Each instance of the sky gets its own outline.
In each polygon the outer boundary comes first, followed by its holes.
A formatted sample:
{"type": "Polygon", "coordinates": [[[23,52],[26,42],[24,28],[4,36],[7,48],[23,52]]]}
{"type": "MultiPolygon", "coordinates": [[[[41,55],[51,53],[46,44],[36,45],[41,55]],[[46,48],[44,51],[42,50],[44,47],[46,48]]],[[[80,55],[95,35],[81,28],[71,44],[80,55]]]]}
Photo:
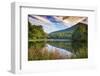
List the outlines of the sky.
{"type": "Polygon", "coordinates": [[[49,33],[60,30],[66,29],[74,25],[79,22],[84,20],[85,18],[86,20],[86,17],[72,16],[52,16],[38,15],[28,15],[28,21],[33,25],[38,25],[36,26],[42,25],[44,32],[49,33]]]}

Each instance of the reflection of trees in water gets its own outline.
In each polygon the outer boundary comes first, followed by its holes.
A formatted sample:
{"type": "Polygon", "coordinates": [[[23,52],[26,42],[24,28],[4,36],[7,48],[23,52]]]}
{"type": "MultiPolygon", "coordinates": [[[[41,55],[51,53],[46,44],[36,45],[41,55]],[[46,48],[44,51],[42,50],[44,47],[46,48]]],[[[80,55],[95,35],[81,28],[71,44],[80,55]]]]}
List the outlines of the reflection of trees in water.
{"type": "Polygon", "coordinates": [[[28,60],[46,60],[51,59],[49,60],[58,59],[62,59],[66,58],[66,57],[60,54],[59,50],[55,48],[55,49],[52,50],[52,49],[48,51],[48,48],[44,47],[45,48],[40,47],[42,48],[36,48],[32,47],[28,49],[28,60]]]}
{"type": "Polygon", "coordinates": [[[46,46],[46,42],[44,41],[38,42],[40,41],[36,42],[38,41],[34,42],[29,42],[28,56],[28,60],[42,60],[55,59],[59,59],[60,58],[61,59],[62,58],[60,54],[56,48],[54,51],[49,52],[48,50],[49,49],[44,46],[46,46]]]}
{"type": "Polygon", "coordinates": [[[37,48],[41,48],[45,47],[46,42],[44,41],[34,41],[32,42],[28,42],[28,48],[32,48],[33,47],[39,49],[37,48]]]}
{"type": "MultiPolygon", "coordinates": [[[[71,58],[71,56],[66,54],[63,55],[60,50],[60,49],[52,47],[50,50],[46,45],[46,42],[41,41],[43,42],[39,42],[35,41],[37,42],[29,42],[28,56],[28,60],[46,60],[50,59],[48,60],[59,59],[67,59],[71,58]]],[[[59,43],[61,44],[58,46],[63,45],[64,47],[63,43],[59,43]]],[[[54,44],[56,45],[58,44],[55,44],[56,42],[54,44]]],[[[69,44],[70,44],[70,43],[69,42],[69,44]]]]}
{"type": "Polygon", "coordinates": [[[49,44],[56,47],[65,49],[66,50],[71,52],[77,56],[73,57],[74,58],[87,58],[88,56],[88,50],[87,45],[87,41],[73,41],[71,42],[49,42],[49,44]]]}
{"type": "Polygon", "coordinates": [[[75,42],[75,40],[72,44],[72,47],[74,51],[74,53],[76,56],[76,58],[88,58],[88,53],[87,42],[83,41],[85,42],[75,42]]]}
{"type": "Polygon", "coordinates": [[[76,41],[70,42],[59,42],[61,41],[57,42],[53,42],[55,41],[51,42],[48,42],[50,45],[60,48],[64,49],[73,53],[74,54],[76,55],[72,57],[64,56],[66,55],[61,55],[61,52],[60,54],[59,49],[54,48],[56,49],[48,49],[46,46],[47,42],[43,41],[35,41],[33,42],[29,42],[28,45],[29,43],[28,54],[28,60],[46,60],[61,59],[66,59],[70,58],[68,59],[75,58],[87,58],[88,56],[87,46],[87,42],[77,42],[79,41],[75,42],[76,41]]]}

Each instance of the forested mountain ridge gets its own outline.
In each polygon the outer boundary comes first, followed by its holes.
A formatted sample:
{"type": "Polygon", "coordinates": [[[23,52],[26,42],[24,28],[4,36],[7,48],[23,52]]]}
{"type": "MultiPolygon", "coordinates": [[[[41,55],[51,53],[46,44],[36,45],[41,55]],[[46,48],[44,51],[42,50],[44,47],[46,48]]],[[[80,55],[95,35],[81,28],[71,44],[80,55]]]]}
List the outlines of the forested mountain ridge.
{"type": "Polygon", "coordinates": [[[87,24],[81,23],[79,23],[71,27],[66,29],[53,32],[49,33],[50,34],[45,33],[42,26],[40,25],[32,25],[29,21],[28,26],[28,34],[29,40],[44,39],[69,39],[75,41],[87,41],[87,37],[88,33],[86,32],[88,32],[88,28],[87,24]]]}
{"type": "Polygon", "coordinates": [[[69,28],[62,30],[53,32],[49,34],[48,33],[48,38],[59,39],[72,39],[73,36],[73,40],[75,38],[79,38],[80,36],[79,35],[81,34],[81,37],[85,31],[85,35],[84,33],[85,37],[87,34],[87,24],[79,23],[69,28]]]}

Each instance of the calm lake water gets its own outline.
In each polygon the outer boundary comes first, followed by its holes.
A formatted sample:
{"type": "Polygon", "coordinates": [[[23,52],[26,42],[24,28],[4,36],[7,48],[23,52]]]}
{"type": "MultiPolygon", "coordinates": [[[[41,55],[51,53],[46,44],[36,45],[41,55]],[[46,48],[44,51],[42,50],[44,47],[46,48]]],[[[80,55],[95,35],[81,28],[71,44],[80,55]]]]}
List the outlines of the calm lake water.
{"type": "Polygon", "coordinates": [[[28,42],[28,46],[29,44],[28,49],[28,59],[29,61],[34,60],[49,60],[64,59],[77,59],[84,58],[88,58],[88,54],[87,43],[85,42],[78,42],[64,41],[36,41],[32,42],[28,42]]]}

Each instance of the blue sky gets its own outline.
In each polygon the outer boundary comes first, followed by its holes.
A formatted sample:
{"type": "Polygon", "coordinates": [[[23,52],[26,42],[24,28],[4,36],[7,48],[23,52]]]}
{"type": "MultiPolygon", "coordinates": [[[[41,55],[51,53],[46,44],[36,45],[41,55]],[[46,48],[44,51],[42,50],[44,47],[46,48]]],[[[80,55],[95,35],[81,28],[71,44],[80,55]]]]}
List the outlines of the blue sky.
{"type": "Polygon", "coordinates": [[[47,33],[50,33],[56,31],[65,29],[73,26],[74,25],[75,25],[80,22],[83,23],[88,24],[88,17],[82,16],[56,16],[42,15],[34,15],[30,14],[29,16],[28,14],[28,21],[33,25],[38,25],[36,26],[41,25],[43,26],[43,30],[47,33]]]}
{"type": "Polygon", "coordinates": [[[30,15],[29,14],[28,19],[30,23],[31,21],[32,25],[42,25],[44,30],[46,33],[50,33],[55,31],[62,30],[68,28],[67,25],[66,25],[61,21],[57,20],[54,16],[38,16],[30,15]]]}

